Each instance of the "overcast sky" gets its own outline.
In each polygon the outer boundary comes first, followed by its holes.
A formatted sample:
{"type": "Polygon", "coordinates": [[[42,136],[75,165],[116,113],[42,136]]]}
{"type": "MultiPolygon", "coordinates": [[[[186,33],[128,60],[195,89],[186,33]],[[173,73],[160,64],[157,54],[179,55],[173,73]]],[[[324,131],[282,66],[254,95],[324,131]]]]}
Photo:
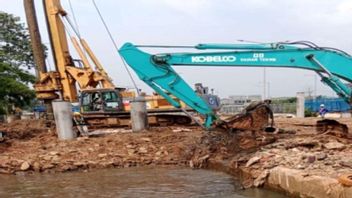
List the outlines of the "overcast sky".
{"type": "MultiPolygon", "coordinates": [[[[125,42],[132,42],[138,44],[193,45],[200,43],[237,43],[239,39],[248,41],[265,42],[308,40],[323,46],[331,46],[352,53],[352,0],[346,0],[209,0],[130,0],[126,1],[112,0],[95,0],[99,7],[119,47],[125,42]]],[[[263,68],[221,68],[184,67],[175,69],[192,85],[198,81],[216,90],[216,93],[223,97],[230,95],[263,94],[263,68]]],[[[86,39],[114,81],[116,85],[132,87],[132,83],[122,65],[117,53],[107,35],[90,0],[71,0],[82,36],[86,39]]],[[[310,71],[294,69],[276,69],[268,68],[266,71],[269,90],[269,95],[273,97],[282,96],[293,96],[300,91],[314,90],[314,72],[310,71]]],[[[0,10],[20,16],[25,23],[25,17],[22,0],[0,0],[0,10]]],[[[36,0],[36,5],[44,44],[48,42],[42,9],[41,0],[36,0]]],[[[335,95],[330,89],[321,83],[318,78],[317,94],[332,96],[335,95]]],[[[61,0],[64,8],[73,18],[68,0],[61,0]]],[[[145,90],[150,91],[144,83],[138,80],[138,86],[145,90]]],[[[49,67],[54,68],[52,60],[49,67]]],[[[162,48],[159,52],[166,52],[162,48]]]]}

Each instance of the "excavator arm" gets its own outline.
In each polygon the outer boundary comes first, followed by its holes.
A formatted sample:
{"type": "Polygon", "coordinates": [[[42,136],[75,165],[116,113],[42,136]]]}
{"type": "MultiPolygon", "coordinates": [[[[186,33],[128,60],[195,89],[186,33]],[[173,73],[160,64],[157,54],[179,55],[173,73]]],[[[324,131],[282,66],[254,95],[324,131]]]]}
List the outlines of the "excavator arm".
{"type": "Polygon", "coordinates": [[[349,103],[351,102],[352,89],[343,82],[342,79],[352,84],[352,57],[345,52],[335,49],[319,47],[309,42],[297,42],[293,43],[248,44],[200,44],[192,47],[201,51],[196,53],[169,53],[152,55],[141,50],[139,48],[144,46],[139,46],[128,43],[124,44],[119,51],[124,59],[140,78],[157,92],[168,100],[175,107],[180,108],[180,104],[171,98],[168,93],[170,93],[184,102],[190,107],[206,117],[204,126],[209,129],[217,118],[215,114],[205,101],[195,93],[191,87],[176,73],[172,66],[213,66],[236,67],[269,67],[306,69],[315,71],[321,78],[322,82],[331,87],[339,96],[343,98],[349,103]]]}

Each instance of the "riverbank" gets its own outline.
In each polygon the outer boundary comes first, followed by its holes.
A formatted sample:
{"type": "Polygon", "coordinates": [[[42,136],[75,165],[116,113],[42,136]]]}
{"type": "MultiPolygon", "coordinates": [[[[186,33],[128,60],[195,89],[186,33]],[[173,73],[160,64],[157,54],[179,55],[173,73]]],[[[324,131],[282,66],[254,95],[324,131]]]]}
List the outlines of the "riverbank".
{"type": "MultiPolygon", "coordinates": [[[[88,171],[94,169],[113,167],[118,168],[141,166],[150,166],[167,165],[197,168],[206,168],[220,170],[242,178],[244,188],[265,186],[285,191],[291,194],[314,197],[348,197],[346,193],[351,191],[351,188],[342,186],[337,180],[341,175],[352,173],[352,139],[339,137],[331,133],[316,134],[315,125],[316,119],[277,119],[276,123],[280,130],[274,134],[259,132],[254,138],[251,132],[229,133],[225,131],[218,131],[206,132],[197,127],[180,128],[176,127],[165,127],[151,128],[148,132],[140,133],[132,133],[128,130],[113,130],[110,134],[94,137],[80,137],[73,141],[58,141],[51,124],[40,121],[19,121],[6,125],[0,125],[0,131],[5,131],[8,137],[0,145],[0,172],[8,174],[29,174],[35,172],[50,173],[72,171],[88,171]],[[303,185],[305,181],[314,181],[311,186],[303,185]],[[329,181],[320,186],[318,181],[329,181]],[[297,184],[296,187],[292,186],[295,180],[297,184]]],[[[345,118],[338,120],[350,127],[352,123],[345,118]]]]}
{"type": "Polygon", "coordinates": [[[142,167],[133,167],[121,169],[111,168],[96,170],[92,170],[88,172],[70,172],[51,174],[13,175],[0,174],[0,180],[5,182],[0,182],[0,197],[82,197],[86,198],[107,197],[136,197],[151,198],[160,197],[164,198],[203,197],[210,197],[253,198],[261,198],[265,197],[274,198],[286,198],[286,196],[266,189],[250,189],[242,190],[237,180],[230,175],[222,172],[202,169],[192,169],[184,167],[170,166],[144,166],[142,167]]]}

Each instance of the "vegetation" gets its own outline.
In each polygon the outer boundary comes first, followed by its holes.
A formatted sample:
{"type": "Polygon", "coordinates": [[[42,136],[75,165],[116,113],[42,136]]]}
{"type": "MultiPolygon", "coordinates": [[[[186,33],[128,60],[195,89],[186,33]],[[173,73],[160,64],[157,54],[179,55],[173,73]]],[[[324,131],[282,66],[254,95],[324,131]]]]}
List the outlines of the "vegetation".
{"type": "Polygon", "coordinates": [[[35,80],[35,76],[29,72],[29,69],[34,67],[34,61],[28,32],[23,23],[20,22],[20,18],[4,12],[0,12],[0,86],[0,114],[9,113],[16,107],[21,108],[26,107],[35,97],[34,91],[31,87],[35,80]]]}
{"type": "Polygon", "coordinates": [[[274,112],[277,113],[296,113],[296,97],[284,97],[282,98],[276,98],[272,99],[272,103],[271,106],[274,112]]]}
{"type": "Polygon", "coordinates": [[[283,104],[292,103],[296,103],[297,99],[296,97],[285,97],[281,98],[276,98],[272,99],[272,103],[275,104],[283,104]]]}
{"type": "Polygon", "coordinates": [[[307,108],[305,108],[305,113],[304,111],[305,117],[316,117],[317,115],[317,113],[307,108]]]}

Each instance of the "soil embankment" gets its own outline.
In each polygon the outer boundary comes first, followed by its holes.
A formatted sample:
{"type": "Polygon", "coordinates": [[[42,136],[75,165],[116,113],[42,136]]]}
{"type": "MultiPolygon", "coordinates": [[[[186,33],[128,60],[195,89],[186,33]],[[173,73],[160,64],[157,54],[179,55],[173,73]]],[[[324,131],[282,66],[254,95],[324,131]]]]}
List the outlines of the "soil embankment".
{"type": "MultiPolygon", "coordinates": [[[[287,172],[288,177],[290,171],[281,170],[294,170],[293,175],[299,176],[298,183],[307,180],[318,177],[322,180],[331,179],[327,185],[332,189],[319,189],[327,197],[343,196],[345,188],[336,180],[342,175],[352,173],[352,141],[349,134],[345,137],[340,137],[333,127],[322,133],[317,133],[315,127],[316,119],[279,119],[275,122],[280,129],[276,133],[270,134],[263,132],[257,132],[254,136],[251,131],[232,133],[221,131],[206,132],[197,127],[179,128],[165,127],[151,128],[148,132],[140,133],[132,133],[127,130],[121,130],[115,133],[94,137],[80,137],[73,141],[58,141],[50,124],[42,121],[20,121],[7,125],[0,125],[0,131],[5,132],[7,136],[0,146],[0,173],[17,174],[36,172],[60,172],[78,170],[87,171],[91,169],[111,167],[124,168],[122,167],[163,165],[186,166],[194,168],[208,168],[221,170],[231,174],[241,176],[243,180],[243,187],[257,187],[265,185],[287,191],[293,194],[302,192],[304,187],[300,186],[291,191],[286,189],[287,181],[292,179],[283,178],[282,173],[287,172]],[[334,194],[331,185],[333,184],[342,189],[334,194]]],[[[352,122],[343,119],[339,121],[351,128],[352,122]]],[[[306,196],[317,197],[309,191],[306,196]]]]}

